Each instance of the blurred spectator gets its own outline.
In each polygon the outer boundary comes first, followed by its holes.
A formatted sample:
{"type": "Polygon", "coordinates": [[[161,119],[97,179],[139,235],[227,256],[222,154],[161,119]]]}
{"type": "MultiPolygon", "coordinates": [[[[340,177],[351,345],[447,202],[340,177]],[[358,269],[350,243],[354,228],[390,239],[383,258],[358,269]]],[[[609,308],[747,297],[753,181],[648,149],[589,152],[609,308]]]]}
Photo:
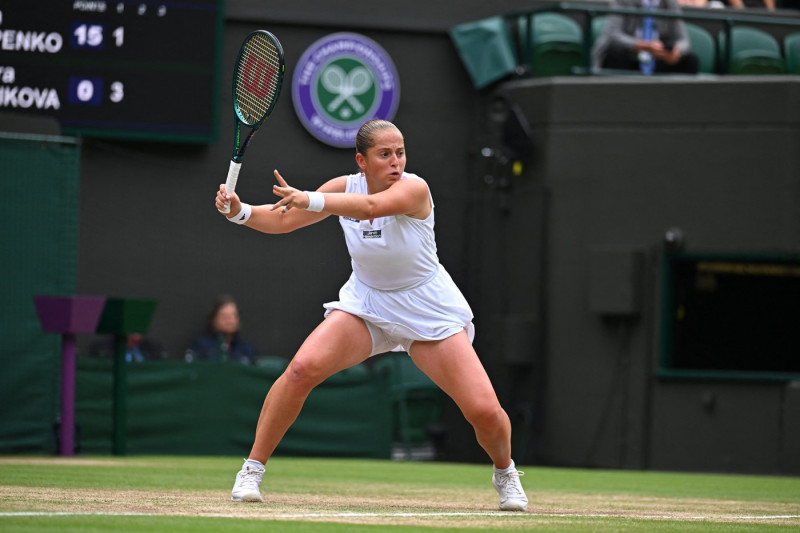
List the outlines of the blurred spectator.
{"type": "MultiPolygon", "coordinates": [[[[164,358],[163,349],[159,344],[145,337],[139,333],[132,333],[127,336],[125,359],[128,362],[134,362],[138,363],[146,361],[160,360],[164,358]]],[[[115,340],[113,335],[95,342],[90,346],[89,355],[92,357],[109,358],[113,358],[115,354],[115,340]]]]}
{"type": "Polygon", "coordinates": [[[775,0],[728,0],[729,5],[734,8],[765,8],[770,10],[774,10],[776,8],[776,4],[775,0]]]}
{"type": "MultiPolygon", "coordinates": [[[[608,14],[605,32],[598,40],[592,52],[592,64],[594,69],[629,70],[640,70],[646,74],[654,73],[677,73],[696,74],[698,70],[698,58],[691,50],[691,44],[683,21],[679,18],[665,18],[628,15],[608,14]]],[[[612,7],[642,10],[647,9],[680,12],[679,0],[612,0],[612,7]]]]}
{"type": "Polygon", "coordinates": [[[237,304],[230,296],[221,296],[215,300],[207,321],[205,333],[192,341],[185,354],[186,362],[201,361],[233,361],[246,364],[253,364],[257,358],[258,352],[254,346],[242,340],[240,333],[240,319],[237,304]]]}

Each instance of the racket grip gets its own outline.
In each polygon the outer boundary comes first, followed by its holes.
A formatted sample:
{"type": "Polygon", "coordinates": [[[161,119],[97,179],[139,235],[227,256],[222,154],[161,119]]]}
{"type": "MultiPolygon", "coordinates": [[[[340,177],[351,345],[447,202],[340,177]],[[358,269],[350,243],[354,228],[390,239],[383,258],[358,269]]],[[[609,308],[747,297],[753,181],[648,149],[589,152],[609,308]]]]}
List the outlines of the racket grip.
{"type": "MultiPolygon", "coordinates": [[[[234,192],[237,184],[239,172],[241,167],[241,163],[232,160],[230,164],[225,186],[226,190],[226,193],[230,194],[234,192]]],[[[225,206],[219,211],[222,213],[230,213],[230,202],[225,202],[225,206]]]]}

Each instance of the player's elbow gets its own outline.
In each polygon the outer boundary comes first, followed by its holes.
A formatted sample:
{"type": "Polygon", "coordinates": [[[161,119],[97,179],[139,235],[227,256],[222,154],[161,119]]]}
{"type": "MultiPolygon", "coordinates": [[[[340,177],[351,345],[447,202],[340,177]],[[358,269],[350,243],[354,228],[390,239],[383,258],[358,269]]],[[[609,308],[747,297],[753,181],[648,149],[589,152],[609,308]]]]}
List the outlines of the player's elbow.
{"type": "Polygon", "coordinates": [[[378,205],[373,199],[368,196],[361,210],[360,216],[358,218],[361,220],[373,220],[381,215],[378,210],[378,205]]]}

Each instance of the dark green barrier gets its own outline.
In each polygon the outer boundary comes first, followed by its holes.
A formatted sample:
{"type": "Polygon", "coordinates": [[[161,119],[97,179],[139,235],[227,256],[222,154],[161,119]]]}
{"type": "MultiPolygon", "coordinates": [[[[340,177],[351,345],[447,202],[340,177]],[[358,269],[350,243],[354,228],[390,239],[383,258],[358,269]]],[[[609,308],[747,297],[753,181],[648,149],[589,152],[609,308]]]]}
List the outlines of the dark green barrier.
{"type": "Polygon", "coordinates": [[[0,268],[0,293],[2,297],[0,308],[0,342],[0,453],[51,451],[52,430],[59,408],[61,335],[43,332],[34,305],[33,295],[66,295],[74,292],[77,257],[80,154],[80,142],[73,138],[6,133],[0,132],[0,195],[8,204],[0,212],[0,240],[4,253],[0,268]]]}
{"type": "MultiPolygon", "coordinates": [[[[132,454],[198,454],[247,456],[253,440],[256,424],[266,392],[282,371],[281,367],[250,366],[219,362],[187,363],[167,361],[128,365],[128,382],[127,453],[132,454]]],[[[337,456],[390,458],[392,445],[392,421],[387,374],[372,372],[361,366],[332,376],[311,393],[302,412],[276,451],[280,455],[337,456]]],[[[79,358],[77,373],[76,421],[79,427],[78,441],[81,453],[110,453],[112,448],[112,363],[107,360],[79,358]]]]}

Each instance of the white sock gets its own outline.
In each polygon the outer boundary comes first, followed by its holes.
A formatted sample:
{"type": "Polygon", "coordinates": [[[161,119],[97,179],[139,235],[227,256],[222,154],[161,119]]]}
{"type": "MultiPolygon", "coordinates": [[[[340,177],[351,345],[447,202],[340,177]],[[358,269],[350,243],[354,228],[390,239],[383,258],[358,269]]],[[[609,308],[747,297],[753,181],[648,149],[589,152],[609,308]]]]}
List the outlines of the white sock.
{"type": "Polygon", "coordinates": [[[243,468],[244,470],[244,467],[249,466],[253,468],[261,469],[265,469],[265,467],[261,462],[251,459],[247,459],[244,464],[243,468]]]}
{"type": "Polygon", "coordinates": [[[515,469],[515,464],[513,460],[512,460],[510,465],[507,468],[503,469],[498,469],[495,465],[494,468],[494,472],[498,474],[505,474],[514,469],[515,469]]]}

